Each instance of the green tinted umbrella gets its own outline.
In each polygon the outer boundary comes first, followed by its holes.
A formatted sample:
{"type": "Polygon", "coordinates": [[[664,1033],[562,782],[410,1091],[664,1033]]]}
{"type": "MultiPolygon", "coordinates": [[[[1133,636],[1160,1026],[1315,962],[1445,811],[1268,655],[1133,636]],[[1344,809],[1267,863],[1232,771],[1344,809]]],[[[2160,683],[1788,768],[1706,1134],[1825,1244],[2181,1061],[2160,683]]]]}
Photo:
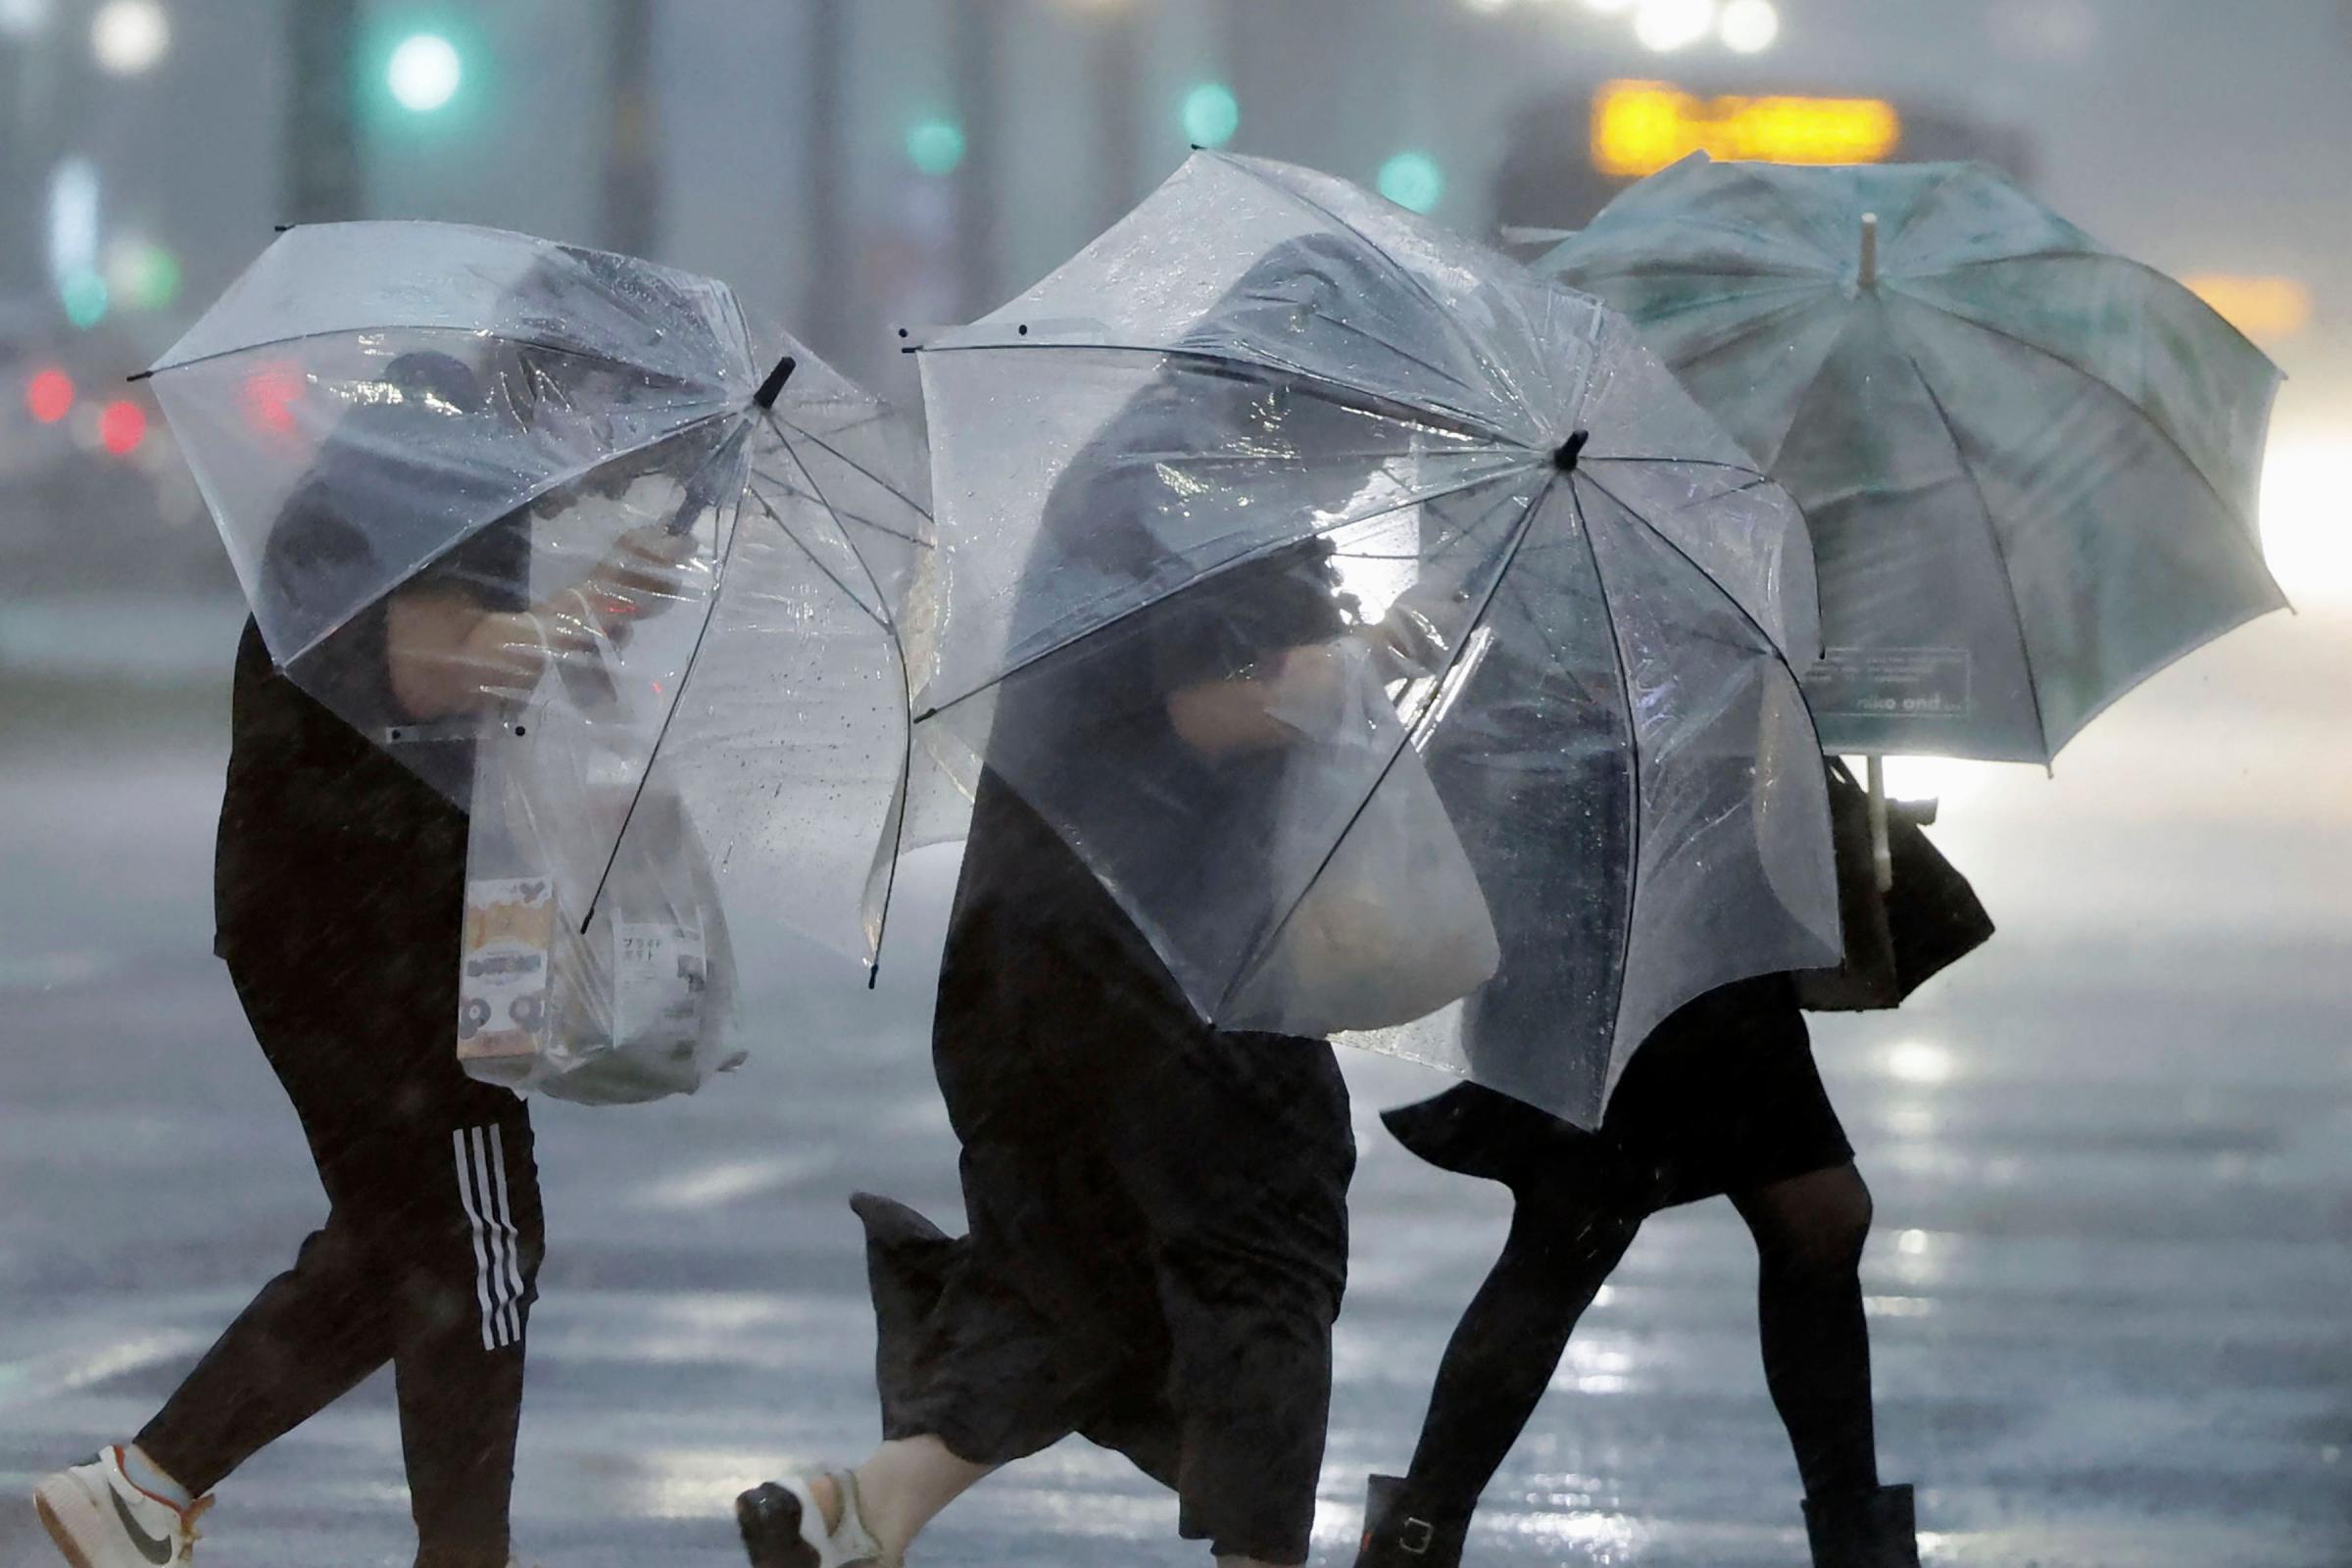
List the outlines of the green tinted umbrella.
{"type": "Polygon", "coordinates": [[[2044,763],[2107,705],[2183,654],[2285,601],[2263,561],[2255,517],[2260,463],[2278,369],[2180,283],[2105,248],[1988,169],[1965,165],[1808,168],[1711,162],[1702,153],[1637,184],[1538,268],[1625,311],[1696,397],[1804,508],[1813,533],[1826,657],[1806,681],[1826,749],[1848,754],[1922,753],[2044,763]]]}

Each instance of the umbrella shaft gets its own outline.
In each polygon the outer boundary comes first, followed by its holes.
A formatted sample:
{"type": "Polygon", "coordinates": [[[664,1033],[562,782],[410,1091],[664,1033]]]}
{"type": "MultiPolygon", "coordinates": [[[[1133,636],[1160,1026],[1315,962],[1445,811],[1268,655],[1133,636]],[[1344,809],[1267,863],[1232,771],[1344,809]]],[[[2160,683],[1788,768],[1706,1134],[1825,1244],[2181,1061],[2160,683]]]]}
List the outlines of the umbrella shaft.
{"type": "Polygon", "coordinates": [[[1883,756],[1873,754],[1866,758],[1868,800],[1868,816],[1874,876],[1880,893],[1890,891],[1893,882],[1888,825],[1888,813],[1883,756]]]}

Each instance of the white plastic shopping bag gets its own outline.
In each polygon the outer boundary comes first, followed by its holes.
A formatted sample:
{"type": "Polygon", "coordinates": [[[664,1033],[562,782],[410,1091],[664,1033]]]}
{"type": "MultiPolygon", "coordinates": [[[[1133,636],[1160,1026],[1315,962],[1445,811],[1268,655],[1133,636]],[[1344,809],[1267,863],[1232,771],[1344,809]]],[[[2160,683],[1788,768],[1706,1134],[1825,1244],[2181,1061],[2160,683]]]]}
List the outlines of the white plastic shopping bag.
{"type": "Polygon", "coordinates": [[[1337,689],[1338,712],[1298,718],[1303,740],[1293,752],[1275,864],[1312,877],[1261,961],[1239,990],[1230,1027],[1272,1026],[1320,1035],[1399,1025],[1432,1013],[1493,978],[1500,964],[1500,946],[1483,891],[1443,801],[1360,645],[1344,645],[1348,675],[1337,689]],[[1332,821],[1335,790],[1343,801],[1351,791],[1360,805],[1344,822],[1332,821]]]}
{"type": "Polygon", "coordinates": [[[638,750],[558,700],[532,704],[525,718],[492,728],[477,745],[469,834],[466,907],[462,948],[458,1055],[475,1078],[581,1102],[617,1104],[690,1092],[742,1058],[729,1043],[734,962],[708,856],[683,804],[658,777],[647,779],[638,750]]]}

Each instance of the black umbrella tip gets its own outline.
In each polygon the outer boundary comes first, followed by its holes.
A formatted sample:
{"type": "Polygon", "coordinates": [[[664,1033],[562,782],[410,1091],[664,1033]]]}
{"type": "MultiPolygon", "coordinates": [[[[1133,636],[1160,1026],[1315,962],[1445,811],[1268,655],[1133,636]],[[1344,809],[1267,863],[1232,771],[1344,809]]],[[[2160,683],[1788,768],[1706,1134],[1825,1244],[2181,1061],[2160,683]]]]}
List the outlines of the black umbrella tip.
{"type": "Polygon", "coordinates": [[[1581,454],[1590,440],[1590,430],[1578,429],[1555,450],[1552,456],[1553,466],[1563,472],[1576,471],[1581,454]]]}
{"type": "Polygon", "coordinates": [[[797,359],[787,354],[771,370],[754,395],[754,403],[762,410],[772,410],[783,389],[797,368],[797,359]]]}

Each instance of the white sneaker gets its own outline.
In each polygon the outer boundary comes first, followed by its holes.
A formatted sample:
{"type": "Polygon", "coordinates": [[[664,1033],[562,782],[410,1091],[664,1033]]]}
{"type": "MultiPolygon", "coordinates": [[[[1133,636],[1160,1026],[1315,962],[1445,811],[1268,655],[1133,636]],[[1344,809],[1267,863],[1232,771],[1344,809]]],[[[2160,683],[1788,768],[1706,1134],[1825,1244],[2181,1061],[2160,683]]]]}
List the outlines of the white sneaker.
{"type": "Polygon", "coordinates": [[[37,1513],[48,1534],[73,1568],[160,1568],[191,1562],[199,1518],[212,1504],[209,1494],[184,1509],[136,1486],[123,1472],[121,1446],[110,1446],[88,1462],[47,1477],[33,1490],[37,1513]]]}
{"type": "Polygon", "coordinates": [[[753,1568],[893,1568],[861,1520],[856,1480],[851,1472],[826,1470],[768,1483],[738,1495],[736,1519],[753,1568]],[[841,1520],[828,1532],[810,1485],[819,1476],[834,1483],[841,1504],[841,1520]]]}

